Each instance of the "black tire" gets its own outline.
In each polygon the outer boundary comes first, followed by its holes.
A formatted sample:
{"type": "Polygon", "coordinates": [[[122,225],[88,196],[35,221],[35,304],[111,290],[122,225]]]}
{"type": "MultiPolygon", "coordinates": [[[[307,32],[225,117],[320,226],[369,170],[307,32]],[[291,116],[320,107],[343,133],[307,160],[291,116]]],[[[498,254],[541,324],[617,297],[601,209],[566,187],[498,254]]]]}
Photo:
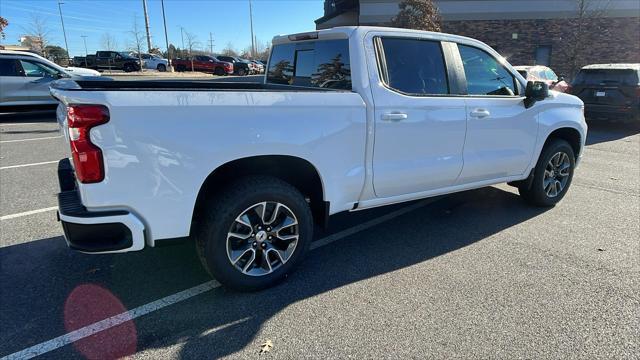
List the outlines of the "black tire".
{"type": "Polygon", "coordinates": [[[135,71],[135,66],[131,64],[125,64],[123,70],[126,72],[131,72],[135,71]]]}
{"type": "Polygon", "coordinates": [[[534,170],[533,179],[530,186],[527,186],[527,182],[522,182],[518,188],[520,194],[524,200],[531,204],[536,206],[547,207],[553,206],[559,202],[566,194],[571,184],[575,168],[575,156],[574,151],[570,144],[566,141],[561,139],[552,139],[543,149],[534,170]],[[553,157],[560,152],[568,155],[570,165],[566,182],[561,191],[557,192],[557,196],[549,196],[545,190],[544,183],[545,169],[553,157]]]}
{"type": "Polygon", "coordinates": [[[246,70],[243,68],[239,68],[237,73],[238,73],[239,76],[243,76],[247,75],[246,70]]]}
{"type": "Polygon", "coordinates": [[[267,288],[274,285],[285,278],[290,271],[298,264],[308,250],[313,234],[313,226],[312,215],[308,204],[303,196],[296,188],[285,182],[276,178],[264,176],[245,177],[233,185],[221,191],[218,195],[211,199],[207,199],[208,205],[204,207],[198,219],[195,235],[197,252],[204,267],[213,277],[226,287],[241,291],[255,291],[267,288]],[[236,218],[253,205],[265,201],[277,202],[287,206],[297,219],[298,242],[287,261],[274,268],[273,272],[259,276],[253,276],[245,274],[233,265],[227,253],[227,236],[236,218]]]}
{"type": "Polygon", "coordinates": [[[181,72],[187,71],[186,70],[186,69],[185,65],[179,65],[176,67],[176,71],[181,72]]]}
{"type": "Polygon", "coordinates": [[[220,76],[224,76],[225,74],[225,72],[223,68],[219,67],[217,67],[214,72],[215,75],[220,76]]]}
{"type": "Polygon", "coordinates": [[[166,70],[166,66],[163,64],[158,64],[157,66],[157,70],[161,72],[165,72],[166,70]]]}

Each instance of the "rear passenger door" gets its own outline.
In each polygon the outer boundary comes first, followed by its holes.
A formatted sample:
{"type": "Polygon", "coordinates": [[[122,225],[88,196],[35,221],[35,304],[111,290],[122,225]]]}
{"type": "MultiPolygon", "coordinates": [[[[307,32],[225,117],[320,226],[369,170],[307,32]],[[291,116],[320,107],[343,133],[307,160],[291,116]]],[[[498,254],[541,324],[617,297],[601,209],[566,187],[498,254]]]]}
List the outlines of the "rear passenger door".
{"type": "Polygon", "coordinates": [[[457,93],[456,84],[446,66],[445,52],[449,53],[451,44],[425,38],[388,36],[383,34],[372,39],[375,45],[378,71],[370,70],[371,89],[375,106],[374,114],[375,132],[373,163],[373,185],[377,197],[390,197],[442,188],[453,185],[461,172],[463,164],[463,149],[466,127],[465,97],[450,95],[457,93]]]}
{"type": "Polygon", "coordinates": [[[482,49],[469,45],[457,44],[466,85],[466,107],[467,129],[464,151],[464,167],[457,184],[463,184],[494,180],[523,174],[531,161],[537,134],[537,110],[535,106],[525,109],[523,92],[514,75],[503,65],[502,61],[482,49]]]}

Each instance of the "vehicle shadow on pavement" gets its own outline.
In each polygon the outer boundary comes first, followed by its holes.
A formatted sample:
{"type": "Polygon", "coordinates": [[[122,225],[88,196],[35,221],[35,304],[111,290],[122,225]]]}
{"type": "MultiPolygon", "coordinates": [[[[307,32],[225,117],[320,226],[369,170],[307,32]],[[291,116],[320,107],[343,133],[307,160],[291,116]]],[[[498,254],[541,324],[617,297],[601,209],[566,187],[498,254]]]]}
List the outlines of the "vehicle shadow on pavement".
{"type": "Polygon", "coordinates": [[[607,142],[614,141],[640,133],[640,123],[622,123],[614,122],[592,121],[587,123],[589,127],[588,131],[586,145],[592,145],[607,142]]]}
{"type": "MultiPolygon", "coordinates": [[[[494,188],[488,188],[453,195],[380,225],[311,252],[304,263],[282,285],[257,293],[238,293],[221,288],[204,296],[189,306],[178,306],[172,310],[173,319],[142,319],[138,324],[143,327],[150,326],[157,332],[158,328],[171,329],[169,337],[161,340],[148,337],[140,338],[138,351],[183,343],[179,358],[196,358],[205,356],[215,358],[232,354],[244,348],[252,342],[264,323],[284,309],[302,300],[314,297],[340,287],[347,286],[408,267],[460,249],[541,214],[545,209],[528,207],[516,194],[494,188]],[[183,320],[175,323],[176,317],[183,320]]],[[[389,291],[408,291],[405,284],[392,286],[389,291]]],[[[324,311],[333,312],[330,307],[309,312],[315,316],[324,311]]],[[[313,338],[299,340],[313,342],[313,338]]],[[[368,306],[364,303],[354,306],[368,306]]],[[[330,331],[328,328],[316,331],[330,331]]],[[[257,339],[261,342],[267,339],[257,339]]]]}
{"type": "MultiPolygon", "coordinates": [[[[215,358],[231,354],[242,349],[252,342],[264,323],[285,308],[302,300],[411,266],[457,250],[542,214],[546,209],[529,207],[514,193],[491,187],[451,195],[401,216],[312,251],[294,273],[281,285],[256,293],[240,293],[220,288],[136,319],[137,334],[134,339],[138,352],[182,344],[180,358],[215,358]]],[[[68,250],[61,236],[0,248],[0,281],[3,293],[12,293],[10,297],[1,297],[3,331],[0,340],[0,354],[8,354],[65,333],[63,310],[68,296],[81,284],[94,284],[110,291],[127,310],[210,280],[200,265],[192,244],[151,249],[136,253],[97,256],[80,254],[68,250]]],[[[70,346],[60,350],[68,357],[70,346]]],[[[400,286],[395,291],[406,291],[400,286]]]]}
{"type": "Polygon", "coordinates": [[[56,123],[56,111],[54,107],[53,109],[49,109],[36,111],[24,111],[14,112],[0,113],[0,124],[7,123],[33,122],[52,123],[56,123]]]}

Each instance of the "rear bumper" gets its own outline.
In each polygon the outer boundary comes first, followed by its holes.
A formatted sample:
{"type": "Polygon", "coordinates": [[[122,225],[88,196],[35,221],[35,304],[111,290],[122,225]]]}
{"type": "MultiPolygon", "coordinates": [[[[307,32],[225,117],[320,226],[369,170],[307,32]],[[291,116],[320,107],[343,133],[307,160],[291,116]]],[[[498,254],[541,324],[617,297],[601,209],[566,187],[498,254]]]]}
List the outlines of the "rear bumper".
{"type": "Polygon", "coordinates": [[[637,118],[640,114],[640,108],[638,105],[632,106],[619,106],[613,105],[591,104],[585,104],[585,117],[590,120],[596,120],[600,119],[607,120],[632,120],[637,118]]]}
{"type": "Polygon", "coordinates": [[[88,253],[116,253],[142,250],[145,244],[144,231],[144,225],[136,216],[125,210],[89,211],[82,205],[78,191],[75,185],[75,178],[73,170],[68,159],[64,159],[59,161],[58,170],[58,177],[61,191],[58,195],[58,203],[59,207],[58,218],[62,225],[67,245],[72,249],[88,253]]]}

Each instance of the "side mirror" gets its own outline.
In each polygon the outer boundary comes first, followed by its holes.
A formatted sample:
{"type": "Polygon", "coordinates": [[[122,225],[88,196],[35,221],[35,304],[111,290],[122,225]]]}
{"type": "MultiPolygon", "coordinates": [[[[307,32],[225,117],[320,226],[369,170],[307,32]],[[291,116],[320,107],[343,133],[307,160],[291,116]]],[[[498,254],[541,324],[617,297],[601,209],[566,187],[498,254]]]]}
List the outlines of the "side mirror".
{"type": "Polygon", "coordinates": [[[525,107],[528,108],[534,105],[536,101],[541,101],[545,99],[549,96],[549,87],[546,83],[539,81],[528,81],[525,92],[525,107]]]}

